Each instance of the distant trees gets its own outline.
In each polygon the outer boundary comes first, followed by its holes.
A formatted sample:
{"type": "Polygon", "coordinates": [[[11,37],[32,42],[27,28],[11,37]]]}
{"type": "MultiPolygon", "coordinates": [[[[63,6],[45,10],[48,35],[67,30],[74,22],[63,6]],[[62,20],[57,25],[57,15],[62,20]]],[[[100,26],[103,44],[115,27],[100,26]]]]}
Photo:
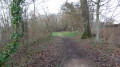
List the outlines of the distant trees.
{"type": "Polygon", "coordinates": [[[78,4],[76,4],[67,2],[64,4],[63,5],[61,9],[62,9],[62,14],[61,21],[62,19],[61,23],[62,21],[64,25],[65,24],[66,27],[65,27],[67,31],[81,31],[82,33],[83,29],[83,24],[81,20],[82,14],[80,9],[80,5],[78,4]]]}
{"type": "Polygon", "coordinates": [[[63,5],[61,9],[62,9],[62,18],[61,19],[65,26],[66,26],[66,30],[69,31],[78,31],[79,29],[80,32],[84,32],[82,36],[83,40],[85,38],[88,38],[92,36],[91,33],[90,24],[90,20],[92,23],[93,19],[92,17],[94,17],[92,15],[94,14],[92,12],[90,16],[89,13],[89,9],[87,0],[80,0],[80,3],[82,4],[76,4],[67,2],[63,5]],[[90,17],[91,15],[91,18],[88,17],[90,17]]]}
{"type": "Polygon", "coordinates": [[[76,11],[75,7],[73,3],[69,3],[67,2],[62,6],[61,10],[62,8],[62,14],[63,12],[62,17],[65,22],[66,25],[67,23],[67,29],[65,30],[72,31],[75,29],[74,23],[75,25],[75,15],[76,11]]]}

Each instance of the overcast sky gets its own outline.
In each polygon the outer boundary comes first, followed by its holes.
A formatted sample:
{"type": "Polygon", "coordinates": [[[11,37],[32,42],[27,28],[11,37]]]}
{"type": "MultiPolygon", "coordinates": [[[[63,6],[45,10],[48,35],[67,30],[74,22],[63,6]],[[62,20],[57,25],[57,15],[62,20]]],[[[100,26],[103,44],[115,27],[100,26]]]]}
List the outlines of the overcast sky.
{"type": "MultiPolygon", "coordinates": [[[[52,13],[56,14],[60,12],[60,9],[62,5],[67,1],[65,0],[36,0],[35,5],[36,3],[36,12],[42,14],[46,13],[44,12],[52,13]]],[[[102,15],[105,15],[100,17],[102,18],[100,19],[102,19],[106,18],[104,16],[106,16],[106,17],[111,18],[111,17],[115,19],[115,23],[120,23],[120,4],[116,9],[116,7],[118,4],[118,0],[111,0],[108,5],[106,4],[105,6],[101,7],[101,11],[102,15]]],[[[34,10],[34,4],[32,4],[29,6],[28,13],[35,11],[34,10]]],[[[80,0],[68,0],[68,2],[79,3],[80,0]]],[[[27,1],[31,1],[33,0],[29,0],[27,1]]],[[[109,0],[105,0],[103,1],[107,1],[109,0]]]]}
{"type": "MultiPolygon", "coordinates": [[[[47,12],[56,14],[60,12],[60,7],[67,1],[65,0],[47,0],[42,2],[44,3],[41,3],[41,0],[37,0],[36,3],[37,9],[36,7],[38,13],[39,12],[40,14],[44,14],[44,11],[48,11],[47,12]]],[[[68,2],[72,2],[76,3],[80,1],[78,0],[68,0],[68,2]]],[[[33,10],[34,6],[32,3],[30,6],[30,10],[33,10]]]]}
{"type": "MultiPolygon", "coordinates": [[[[60,12],[60,7],[67,1],[65,0],[43,0],[45,1],[41,3],[42,0],[37,0],[36,3],[37,8],[36,6],[36,12],[41,13],[39,14],[44,14],[46,12],[52,13],[56,14],[60,12]]],[[[119,20],[120,22],[120,7],[118,7],[116,8],[117,4],[118,6],[118,1],[117,3],[118,0],[111,0],[108,5],[106,5],[108,4],[104,5],[108,7],[103,7],[105,6],[101,7],[102,15],[103,15],[109,18],[111,17],[115,19],[115,23],[120,23],[119,20]]],[[[29,10],[29,12],[33,11],[34,9],[33,10],[34,5],[32,4],[31,3],[29,10]]],[[[72,2],[77,3],[81,0],[68,0],[68,2],[72,2]]],[[[103,18],[104,20],[105,17],[101,17],[101,20],[103,18]]],[[[105,0],[107,1],[109,0],[105,0]]]]}
{"type": "MultiPolygon", "coordinates": [[[[115,20],[115,24],[118,23],[120,23],[120,6],[118,6],[118,0],[111,0],[108,5],[107,3],[106,5],[101,7],[102,15],[105,15],[107,17],[116,19],[115,20]]],[[[102,17],[101,16],[101,18],[102,18],[102,17]]],[[[103,16],[103,18],[104,18],[104,17],[103,16]]]]}
{"type": "MultiPolygon", "coordinates": [[[[36,0],[35,5],[36,3],[36,13],[44,14],[45,12],[57,14],[58,13],[62,10],[60,9],[62,5],[67,1],[65,0],[36,0]]],[[[111,17],[115,19],[115,23],[120,23],[120,5],[118,6],[118,1],[120,0],[102,0],[105,1],[110,1],[109,4],[105,4],[105,5],[101,7],[101,17],[100,15],[101,19],[105,19],[106,17],[111,18],[111,17]],[[118,7],[116,7],[117,5],[118,7]]],[[[33,3],[29,6],[28,13],[29,15],[29,13],[34,11],[34,4],[33,3]]],[[[68,0],[68,2],[79,3],[80,0],[68,0]]],[[[0,12],[0,13],[3,12],[3,10],[4,10],[5,13],[6,12],[8,11],[6,10],[2,9],[0,12]]],[[[31,0],[26,0],[31,2],[33,1],[31,0]]],[[[93,0],[95,1],[97,0],[93,0]]]]}

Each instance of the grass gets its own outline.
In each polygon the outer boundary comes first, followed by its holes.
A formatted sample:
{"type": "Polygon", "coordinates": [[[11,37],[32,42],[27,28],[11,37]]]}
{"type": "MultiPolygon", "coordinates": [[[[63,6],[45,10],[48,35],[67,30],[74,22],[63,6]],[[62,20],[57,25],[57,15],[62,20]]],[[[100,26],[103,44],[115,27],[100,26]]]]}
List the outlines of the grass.
{"type": "Polygon", "coordinates": [[[77,32],[55,32],[51,34],[54,36],[59,36],[60,35],[70,37],[74,37],[80,34],[77,32]]]}
{"type": "Polygon", "coordinates": [[[61,33],[59,32],[56,32],[52,33],[52,36],[57,36],[61,33]]]}

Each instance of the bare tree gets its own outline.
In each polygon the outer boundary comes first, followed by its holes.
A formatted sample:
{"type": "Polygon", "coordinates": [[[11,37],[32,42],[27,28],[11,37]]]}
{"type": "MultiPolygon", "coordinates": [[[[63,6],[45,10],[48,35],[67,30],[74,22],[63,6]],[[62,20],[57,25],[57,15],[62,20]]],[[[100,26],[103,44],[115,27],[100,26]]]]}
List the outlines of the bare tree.
{"type": "Polygon", "coordinates": [[[100,33],[99,29],[100,19],[100,8],[106,4],[110,2],[110,0],[109,0],[103,4],[100,3],[105,1],[99,0],[96,1],[98,2],[95,2],[96,6],[96,41],[99,42],[99,37],[100,33]]]}
{"type": "Polygon", "coordinates": [[[100,1],[102,0],[97,0],[96,5],[97,3],[96,15],[96,24],[97,22],[96,29],[97,33],[96,34],[96,40],[98,43],[99,39],[99,22],[100,22],[99,18],[100,12],[99,14],[100,8],[100,1]]]}

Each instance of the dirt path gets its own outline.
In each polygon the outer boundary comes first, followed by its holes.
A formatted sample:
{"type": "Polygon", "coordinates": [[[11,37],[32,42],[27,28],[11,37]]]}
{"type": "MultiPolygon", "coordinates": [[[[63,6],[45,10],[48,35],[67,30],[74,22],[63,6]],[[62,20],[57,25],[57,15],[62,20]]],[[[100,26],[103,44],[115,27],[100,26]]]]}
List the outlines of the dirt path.
{"type": "Polygon", "coordinates": [[[78,44],[69,38],[65,37],[61,37],[63,48],[65,56],[65,58],[64,62],[63,67],[96,67],[95,63],[92,62],[87,54],[88,53],[81,48],[77,46],[78,44]]]}

